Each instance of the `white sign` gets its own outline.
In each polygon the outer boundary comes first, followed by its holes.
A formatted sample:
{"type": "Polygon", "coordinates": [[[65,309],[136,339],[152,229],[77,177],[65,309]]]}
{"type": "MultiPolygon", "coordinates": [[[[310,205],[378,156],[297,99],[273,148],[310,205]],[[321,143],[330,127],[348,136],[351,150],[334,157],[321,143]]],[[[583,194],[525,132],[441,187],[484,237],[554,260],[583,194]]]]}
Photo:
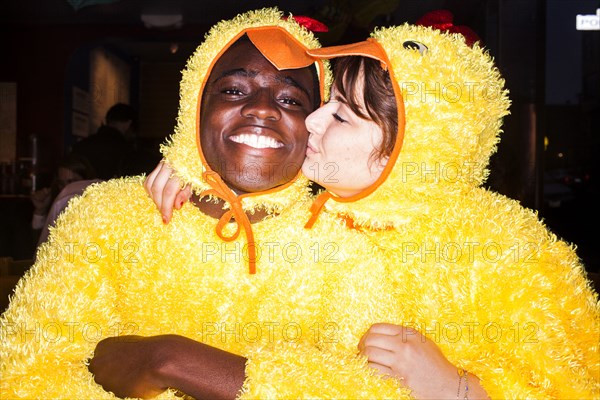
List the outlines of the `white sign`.
{"type": "Polygon", "coordinates": [[[597,9],[597,13],[594,15],[581,15],[579,13],[576,17],[576,30],[600,30],[600,9],[597,9]]]}

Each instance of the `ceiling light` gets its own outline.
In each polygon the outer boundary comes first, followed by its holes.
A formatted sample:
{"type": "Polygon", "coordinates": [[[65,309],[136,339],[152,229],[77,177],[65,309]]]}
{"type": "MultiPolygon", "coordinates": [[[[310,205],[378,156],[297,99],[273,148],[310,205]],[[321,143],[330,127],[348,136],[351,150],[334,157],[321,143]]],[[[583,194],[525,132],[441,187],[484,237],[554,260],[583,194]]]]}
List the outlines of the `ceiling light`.
{"type": "Polygon", "coordinates": [[[157,29],[175,29],[180,28],[183,24],[183,16],[180,14],[142,14],[141,19],[146,27],[150,29],[156,28],[157,29]]]}

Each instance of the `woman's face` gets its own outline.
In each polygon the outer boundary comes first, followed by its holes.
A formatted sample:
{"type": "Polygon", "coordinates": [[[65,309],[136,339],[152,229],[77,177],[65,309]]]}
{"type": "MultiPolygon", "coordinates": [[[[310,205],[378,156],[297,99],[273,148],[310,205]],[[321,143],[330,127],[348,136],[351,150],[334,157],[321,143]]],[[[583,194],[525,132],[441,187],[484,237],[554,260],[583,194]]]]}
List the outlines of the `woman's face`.
{"type": "MultiPolygon", "coordinates": [[[[330,101],[309,115],[306,120],[306,126],[310,134],[305,160],[302,167],[304,175],[338,196],[347,197],[357,194],[371,185],[377,180],[386,164],[386,160],[377,160],[373,155],[374,150],[380,147],[382,140],[382,130],[375,122],[361,118],[355,114],[342,98],[334,90],[332,85],[330,101]]],[[[363,87],[362,79],[357,84],[363,87]]]]}

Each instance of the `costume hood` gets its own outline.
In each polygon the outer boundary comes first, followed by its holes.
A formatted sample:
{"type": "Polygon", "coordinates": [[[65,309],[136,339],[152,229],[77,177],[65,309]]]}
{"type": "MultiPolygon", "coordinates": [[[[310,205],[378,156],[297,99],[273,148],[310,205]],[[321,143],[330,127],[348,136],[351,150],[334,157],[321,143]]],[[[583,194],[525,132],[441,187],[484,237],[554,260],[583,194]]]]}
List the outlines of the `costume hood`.
{"type": "Polygon", "coordinates": [[[326,59],[349,55],[361,55],[378,59],[390,73],[398,106],[398,135],[392,154],[380,178],[371,186],[355,196],[342,198],[328,192],[322,193],[313,204],[311,211],[313,215],[306,227],[312,226],[323,206],[329,210],[351,219],[354,225],[372,229],[383,229],[400,226],[420,215],[427,214],[431,205],[444,204],[455,196],[482,185],[489,173],[488,166],[490,157],[496,150],[503,118],[508,112],[509,102],[503,80],[490,55],[476,43],[470,48],[461,34],[441,32],[430,27],[405,24],[400,26],[374,30],[367,42],[310,50],[311,55],[326,59]]]}
{"type": "MultiPolygon", "coordinates": [[[[283,208],[300,199],[307,198],[309,194],[307,186],[308,182],[300,173],[287,184],[262,192],[236,195],[209,166],[206,161],[201,147],[200,132],[201,99],[204,88],[213,66],[223,53],[238,39],[245,34],[260,52],[278,69],[303,68],[316,62],[305,51],[321,46],[312,33],[302,26],[293,18],[285,18],[282,12],[275,8],[266,8],[241,14],[230,20],[220,22],[213,26],[206,36],[204,41],[190,58],[183,72],[180,90],[180,104],[175,132],[161,149],[166,162],[173,167],[183,184],[190,184],[193,191],[201,197],[208,196],[215,200],[219,198],[225,201],[224,208],[230,209],[223,216],[217,225],[217,232],[222,239],[228,241],[236,239],[242,226],[247,236],[249,248],[253,248],[253,234],[246,212],[251,213],[260,208],[273,213],[278,212],[283,208]],[[222,232],[224,228],[233,217],[238,226],[233,234],[222,232]]],[[[331,74],[322,61],[317,61],[317,70],[319,75],[321,98],[324,98],[324,88],[330,86],[331,74]]],[[[249,254],[250,264],[253,265],[253,255],[249,254]]]]}

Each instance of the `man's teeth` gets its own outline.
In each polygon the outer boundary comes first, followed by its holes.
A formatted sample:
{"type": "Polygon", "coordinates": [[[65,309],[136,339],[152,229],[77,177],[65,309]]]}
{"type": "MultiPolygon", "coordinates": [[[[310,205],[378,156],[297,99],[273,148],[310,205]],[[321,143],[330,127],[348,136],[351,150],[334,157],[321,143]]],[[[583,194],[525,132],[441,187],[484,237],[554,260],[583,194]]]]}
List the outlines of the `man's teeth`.
{"type": "Polygon", "coordinates": [[[284,146],[283,144],[270,137],[262,135],[250,134],[243,134],[239,135],[231,136],[230,139],[235,142],[247,145],[254,148],[279,148],[284,146]]]}

